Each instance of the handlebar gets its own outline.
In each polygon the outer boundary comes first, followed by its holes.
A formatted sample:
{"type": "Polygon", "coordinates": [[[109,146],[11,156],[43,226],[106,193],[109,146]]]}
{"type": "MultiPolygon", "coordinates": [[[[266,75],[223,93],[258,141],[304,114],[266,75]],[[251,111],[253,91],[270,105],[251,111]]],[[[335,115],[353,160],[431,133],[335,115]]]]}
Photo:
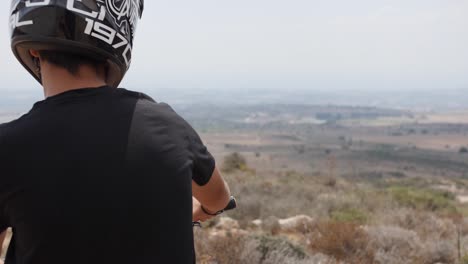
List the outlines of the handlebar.
{"type": "Polygon", "coordinates": [[[224,210],[222,211],[227,211],[232,210],[237,208],[237,202],[235,197],[231,195],[230,200],[228,204],[224,210]]]}

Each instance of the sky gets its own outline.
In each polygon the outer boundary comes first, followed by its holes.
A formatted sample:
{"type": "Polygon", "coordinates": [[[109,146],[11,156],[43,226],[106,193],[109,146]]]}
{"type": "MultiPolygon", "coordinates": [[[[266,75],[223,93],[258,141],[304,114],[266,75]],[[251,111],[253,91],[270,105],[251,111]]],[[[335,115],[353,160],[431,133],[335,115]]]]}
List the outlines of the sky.
{"type": "MultiPolygon", "coordinates": [[[[369,90],[425,90],[468,89],[468,11],[468,1],[464,0],[252,0],[221,1],[217,0],[180,0],[162,1],[146,0],[143,17],[138,26],[134,47],[133,62],[122,86],[135,90],[182,89],[213,89],[219,91],[226,89],[268,89],[273,91],[304,90],[338,90],[342,89],[369,90]]],[[[0,21],[5,22],[0,27],[0,65],[2,82],[0,91],[38,94],[40,87],[16,61],[10,50],[8,27],[9,1],[0,10],[0,21]]]]}

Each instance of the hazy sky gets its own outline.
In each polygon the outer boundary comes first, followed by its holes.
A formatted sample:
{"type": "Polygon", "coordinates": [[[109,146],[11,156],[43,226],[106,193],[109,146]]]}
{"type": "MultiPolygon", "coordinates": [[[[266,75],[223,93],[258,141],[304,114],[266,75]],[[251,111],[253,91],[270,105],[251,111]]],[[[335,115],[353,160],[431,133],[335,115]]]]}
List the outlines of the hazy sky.
{"type": "MultiPolygon", "coordinates": [[[[133,89],[198,88],[223,88],[322,89],[454,89],[468,89],[468,0],[250,0],[223,1],[215,0],[196,0],[162,1],[146,0],[143,18],[138,27],[134,50],[133,64],[122,86],[133,89]]],[[[0,20],[4,24],[0,28],[0,64],[2,83],[0,90],[10,90],[37,91],[39,85],[19,66],[9,49],[8,19],[9,1],[0,10],[0,20]]]]}

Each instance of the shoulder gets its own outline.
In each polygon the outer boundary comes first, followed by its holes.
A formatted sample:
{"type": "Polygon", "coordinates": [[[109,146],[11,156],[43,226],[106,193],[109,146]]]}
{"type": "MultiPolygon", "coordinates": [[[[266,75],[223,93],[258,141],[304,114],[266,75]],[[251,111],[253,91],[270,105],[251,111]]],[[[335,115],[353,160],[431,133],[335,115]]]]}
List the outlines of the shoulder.
{"type": "Polygon", "coordinates": [[[7,152],[6,148],[14,144],[13,142],[21,141],[21,139],[27,138],[34,133],[35,123],[39,122],[37,119],[34,123],[34,112],[32,108],[31,110],[8,122],[4,123],[0,123],[0,148],[7,152]]]}
{"type": "Polygon", "coordinates": [[[176,135],[187,136],[192,136],[195,132],[191,125],[168,104],[163,102],[158,102],[144,93],[128,91],[132,96],[137,98],[133,115],[133,126],[140,127],[165,129],[174,136],[176,135]]]}
{"type": "Polygon", "coordinates": [[[0,145],[3,140],[4,140],[7,135],[7,132],[12,129],[15,125],[17,123],[21,120],[20,119],[16,119],[16,120],[11,121],[7,123],[0,124],[0,145]]]}
{"type": "Polygon", "coordinates": [[[169,124],[178,125],[188,126],[188,124],[183,117],[178,114],[170,105],[164,102],[157,102],[149,96],[143,93],[140,93],[135,109],[135,113],[163,120],[169,124]]]}
{"type": "Polygon", "coordinates": [[[5,124],[0,124],[0,152],[5,149],[5,144],[4,144],[7,132],[8,125],[11,123],[3,123],[5,124]]]}
{"type": "Polygon", "coordinates": [[[20,127],[27,123],[30,119],[31,114],[33,110],[30,110],[30,111],[18,117],[17,118],[5,123],[0,123],[0,138],[4,138],[8,135],[7,134],[11,136],[15,134],[19,128],[20,127]]]}
{"type": "Polygon", "coordinates": [[[3,123],[5,124],[0,124],[0,142],[4,135],[6,130],[6,127],[8,123],[3,123]]]}
{"type": "Polygon", "coordinates": [[[144,116],[154,118],[174,117],[177,113],[166,103],[160,103],[156,102],[153,98],[146,94],[141,92],[133,91],[122,88],[118,88],[113,95],[125,100],[129,100],[135,104],[134,111],[134,117],[144,116]]]}
{"type": "Polygon", "coordinates": [[[131,98],[136,100],[136,107],[135,111],[148,113],[159,114],[166,114],[170,115],[172,114],[176,114],[174,110],[166,103],[160,103],[156,102],[153,98],[146,94],[141,92],[133,91],[122,88],[116,90],[119,95],[123,95],[124,97],[131,98]]]}
{"type": "Polygon", "coordinates": [[[137,100],[136,101],[133,117],[134,123],[138,123],[148,125],[148,123],[158,127],[164,126],[165,127],[175,134],[187,136],[197,136],[196,132],[189,123],[168,104],[163,102],[158,102],[148,95],[144,93],[123,89],[119,89],[119,91],[137,100]]]}

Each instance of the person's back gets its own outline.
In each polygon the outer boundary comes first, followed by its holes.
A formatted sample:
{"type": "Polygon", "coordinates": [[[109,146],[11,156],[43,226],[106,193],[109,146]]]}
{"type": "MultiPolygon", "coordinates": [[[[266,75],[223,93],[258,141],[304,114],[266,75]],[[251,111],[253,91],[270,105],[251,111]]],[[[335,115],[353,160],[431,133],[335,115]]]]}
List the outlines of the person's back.
{"type": "Polygon", "coordinates": [[[14,229],[14,237],[7,260],[15,258],[17,263],[192,263],[192,203],[190,174],[202,184],[211,176],[214,164],[203,150],[203,146],[189,126],[166,105],[157,104],[142,94],[114,88],[96,88],[75,90],[57,95],[35,105],[31,112],[19,119],[0,128],[1,149],[0,155],[3,166],[0,189],[2,207],[8,218],[2,218],[0,222],[11,224],[14,229]],[[204,164],[201,168],[196,164],[204,164]]]}
{"type": "Polygon", "coordinates": [[[137,17],[143,10],[143,0],[120,1],[120,8],[127,8],[122,22],[114,13],[116,2],[59,0],[55,1],[40,1],[12,0],[12,48],[19,61],[43,86],[46,99],[35,104],[31,111],[17,120],[0,126],[0,233],[10,226],[13,231],[13,238],[8,249],[6,263],[26,264],[57,263],[83,264],[106,263],[119,264],[142,263],[163,263],[188,264],[194,262],[192,221],[203,221],[212,217],[229,202],[229,190],[216,168],[214,159],[203,144],[195,131],[166,104],[157,103],[144,94],[116,88],[128,69],[137,17]],[[116,44],[103,38],[103,28],[117,33],[113,35],[122,41],[116,44]],[[88,27],[92,21],[96,27],[88,27]]]}

